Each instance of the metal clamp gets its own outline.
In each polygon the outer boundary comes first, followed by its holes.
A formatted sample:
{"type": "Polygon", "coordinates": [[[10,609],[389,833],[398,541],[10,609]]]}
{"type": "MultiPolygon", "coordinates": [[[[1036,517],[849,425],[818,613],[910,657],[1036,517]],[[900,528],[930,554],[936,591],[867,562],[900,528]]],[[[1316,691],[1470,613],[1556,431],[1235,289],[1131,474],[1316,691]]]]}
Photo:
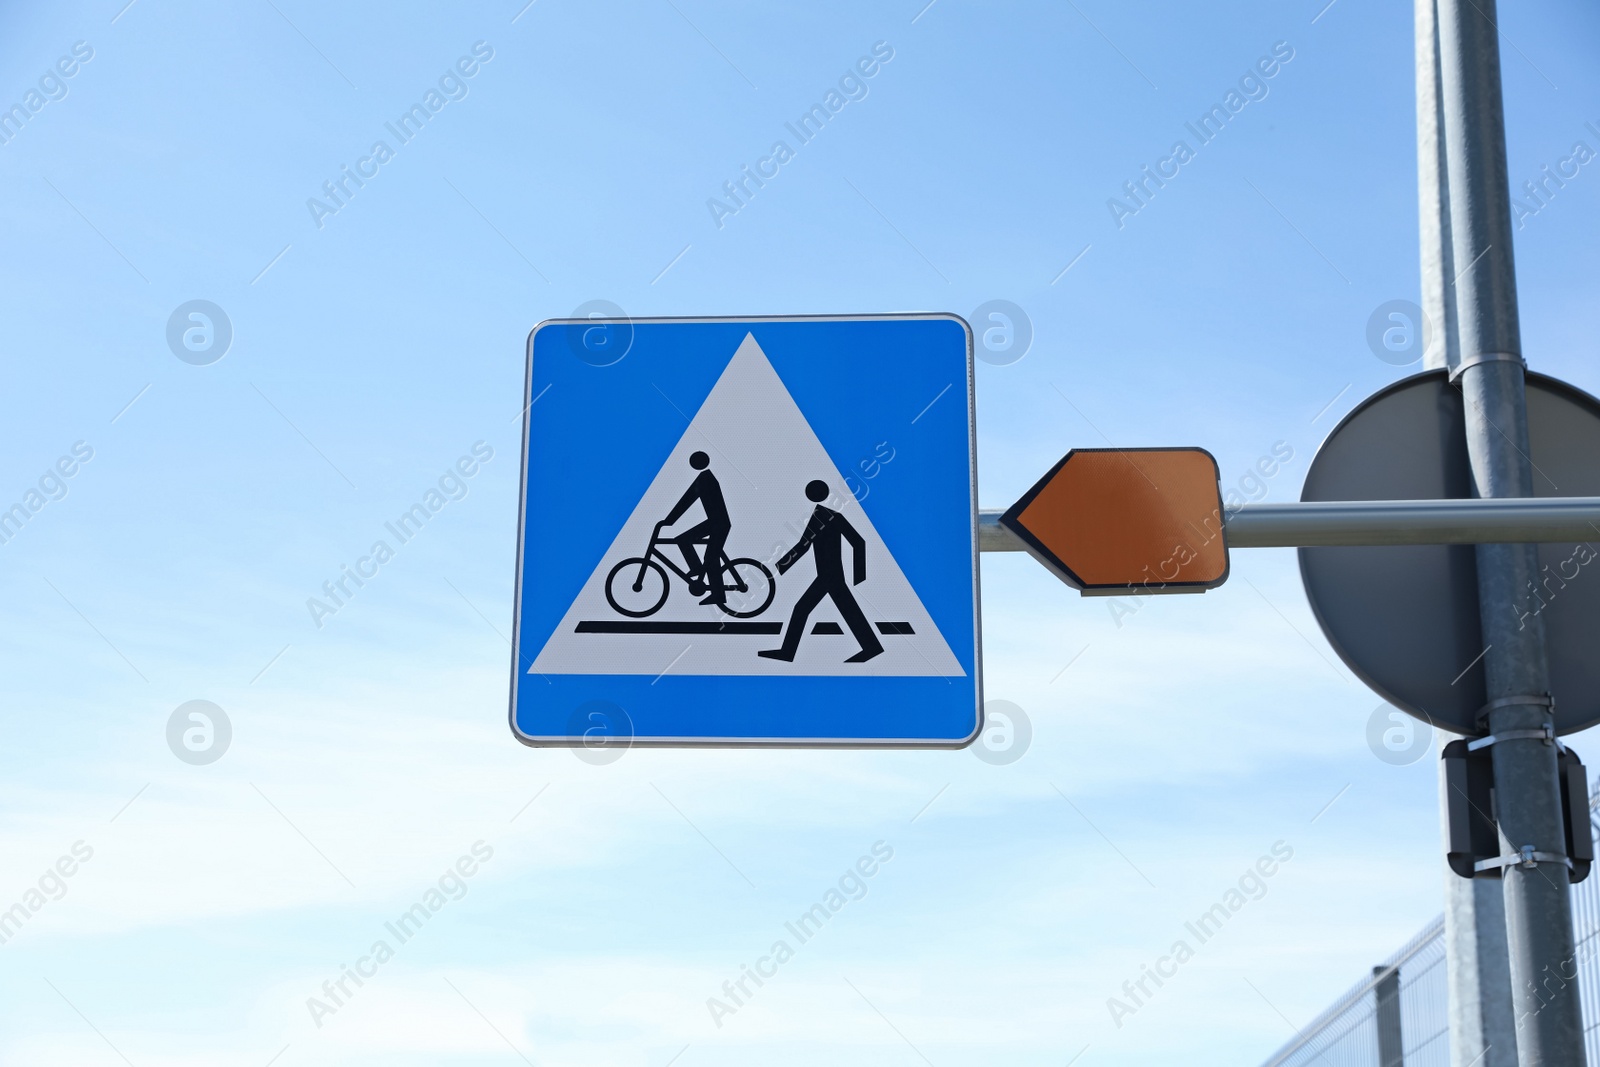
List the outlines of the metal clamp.
{"type": "Polygon", "coordinates": [[[1563,854],[1538,851],[1531,845],[1523,845],[1518,853],[1504,855],[1475,862],[1473,871],[1477,872],[1520,865],[1526,869],[1532,869],[1542,862],[1563,864],[1570,872],[1574,867],[1573,861],[1563,854]]]}
{"type": "Polygon", "coordinates": [[[1449,369],[1449,380],[1455,382],[1466,369],[1479,364],[1493,362],[1514,362],[1521,366],[1525,369],[1527,365],[1524,357],[1518,353],[1508,352],[1482,352],[1465,358],[1449,369]]]}
{"type": "MultiPolygon", "coordinates": [[[[1488,701],[1476,711],[1475,720],[1480,726],[1488,724],[1490,714],[1497,710],[1510,707],[1537,706],[1549,708],[1553,720],[1555,703],[1551,693],[1507,696],[1488,701]]],[[[1498,739],[1505,740],[1515,738],[1535,737],[1562,747],[1560,742],[1555,740],[1552,723],[1546,722],[1542,730],[1550,732],[1548,738],[1543,732],[1507,731],[1498,735],[1498,739]]],[[[1471,743],[1470,749],[1474,750],[1493,743],[1497,739],[1494,734],[1471,743]]]]}
{"type": "Polygon", "coordinates": [[[1467,746],[1468,752],[1477,751],[1503,741],[1519,739],[1532,739],[1541,740],[1547,744],[1553,744],[1560,750],[1565,751],[1565,747],[1556,736],[1553,723],[1546,723],[1537,729],[1511,730],[1489,735],[1469,742],[1467,746]]]}

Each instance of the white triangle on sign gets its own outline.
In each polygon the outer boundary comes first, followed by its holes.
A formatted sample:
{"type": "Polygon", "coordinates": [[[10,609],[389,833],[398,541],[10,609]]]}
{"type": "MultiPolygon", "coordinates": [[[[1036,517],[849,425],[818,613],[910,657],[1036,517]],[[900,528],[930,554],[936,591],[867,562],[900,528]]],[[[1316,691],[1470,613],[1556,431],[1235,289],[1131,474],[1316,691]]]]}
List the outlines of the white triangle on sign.
{"type": "MultiPolygon", "coordinates": [[[[618,675],[821,676],[962,676],[966,673],[753,336],[748,333],[672,452],[529,669],[528,673],[618,675]],[[699,474],[689,461],[694,452],[707,453],[731,522],[724,555],[760,562],[772,576],[775,591],[770,606],[746,618],[734,618],[690,592],[686,577],[669,569],[662,555],[685,574],[689,566],[677,544],[662,540],[649,568],[622,561],[643,558],[658,523],[665,519],[699,474]],[[811,481],[825,481],[830,491],[822,506],[839,513],[864,543],[866,579],[859,584],[821,582],[810,550],[779,576],[776,562],[800,541],[817,505],[805,495],[811,481]],[[862,650],[835,595],[824,595],[806,618],[793,662],[761,657],[758,651],[778,649],[788,633],[792,608],[816,581],[819,593],[843,586],[855,600],[883,651],[864,662],[845,662],[862,650]],[[651,608],[662,585],[669,591],[660,607],[646,614],[627,615],[611,602],[637,614],[651,608]]],[[[765,580],[751,564],[735,564],[734,574],[744,576],[750,593],[727,589],[730,607],[755,612],[765,595],[765,580]]],[[[697,502],[665,534],[684,532],[705,518],[697,502]]],[[[846,581],[853,576],[853,552],[847,536],[839,544],[846,581]]]]}

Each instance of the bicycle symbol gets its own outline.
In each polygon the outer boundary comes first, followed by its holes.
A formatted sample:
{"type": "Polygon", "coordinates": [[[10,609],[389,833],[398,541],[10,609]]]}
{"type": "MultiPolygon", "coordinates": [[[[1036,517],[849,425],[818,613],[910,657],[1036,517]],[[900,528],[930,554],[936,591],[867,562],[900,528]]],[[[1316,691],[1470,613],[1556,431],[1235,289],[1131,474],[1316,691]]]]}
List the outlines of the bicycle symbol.
{"type": "MultiPolygon", "coordinates": [[[[610,607],[625,616],[640,618],[652,615],[665,605],[670,591],[669,571],[687,584],[691,594],[698,596],[706,591],[704,571],[693,571],[686,566],[680,567],[660,546],[664,523],[655,526],[649,543],[643,555],[624,559],[614,566],[606,578],[605,595],[610,607]]],[[[727,597],[716,605],[726,614],[735,618],[749,618],[760,614],[769,607],[775,597],[775,580],[770,570],[758,560],[746,557],[730,559],[720,550],[714,557],[727,597]]],[[[708,558],[707,568],[714,562],[708,558]]]]}

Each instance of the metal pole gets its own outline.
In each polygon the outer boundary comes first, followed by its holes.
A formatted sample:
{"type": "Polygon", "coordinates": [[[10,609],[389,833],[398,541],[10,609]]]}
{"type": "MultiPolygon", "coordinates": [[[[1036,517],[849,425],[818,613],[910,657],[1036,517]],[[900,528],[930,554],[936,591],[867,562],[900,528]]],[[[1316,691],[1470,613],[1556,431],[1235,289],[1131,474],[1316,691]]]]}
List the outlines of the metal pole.
{"type": "MultiPolygon", "coordinates": [[[[1533,496],[1524,377],[1514,271],[1495,2],[1491,0],[1437,0],[1441,97],[1445,131],[1452,245],[1458,276],[1454,279],[1460,361],[1454,371],[1465,400],[1467,444],[1477,495],[1484,498],[1533,496]]],[[[1519,1062],[1525,1067],[1579,1067],[1585,1063],[1567,870],[1561,863],[1545,861],[1506,867],[1502,876],[1519,1062]]],[[[1549,678],[1542,617],[1519,619],[1512,605],[1538,573],[1536,548],[1526,544],[1481,544],[1476,550],[1487,695],[1487,728],[1496,733],[1537,729],[1549,720],[1549,678]]],[[[1492,746],[1498,822],[1508,852],[1525,848],[1562,856],[1566,848],[1554,746],[1522,736],[1492,746]]]]}
{"type": "MultiPolygon", "coordinates": [[[[1452,1063],[1482,1067],[1517,1067],[1515,1020],[1511,988],[1504,894],[1498,873],[1486,873],[1467,880],[1452,872],[1440,856],[1444,886],[1444,935],[1447,958],[1448,1010],[1452,1063]]],[[[1442,759],[1439,764],[1441,822],[1447,817],[1449,784],[1442,759]]],[[[1439,738],[1440,749],[1452,739],[1441,731],[1439,738]]]]}
{"type": "MultiPolygon", "coordinates": [[[[1571,542],[1600,541],[1600,497],[1532,498],[1295,502],[1245,505],[1226,514],[1223,530],[1228,548],[1327,546],[1571,542]]],[[[1024,551],[1023,541],[999,522],[1001,511],[987,508],[979,512],[980,551],[1024,551]]],[[[1210,536],[1205,530],[1193,530],[1191,536],[1210,536]]]]}
{"type": "Polygon", "coordinates": [[[1438,24],[1435,0],[1415,0],[1419,231],[1422,287],[1420,305],[1431,333],[1431,340],[1422,357],[1425,369],[1453,368],[1460,361],[1454,300],[1450,285],[1455,276],[1450,218],[1450,193],[1439,82],[1438,24]]]}
{"type": "Polygon", "coordinates": [[[1600,540],[1600,499],[1589,498],[1491,499],[1340,502],[1305,502],[1247,505],[1228,515],[1223,529],[1229,547],[1258,547],[1362,545],[1528,543],[1600,540]]]}
{"type": "Polygon", "coordinates": [[[1377,1046],[1379,1067],[1404,1067],[1402,1019],[1400,1000],[1400,975],[1398,966],[1378,966],[1373,968],[1377,1046]]]}
{"type": "MultiPolygon", "coordinates": [[[[1444,940],[1446,951],[1451,1063],[1488,1067],[1517,1067],[1503,891],[1497,875],[1462,879],[1440,857],[1444,888],[1444,940]]],[[[1455,276],[1450,218],[1450,188],[1440,93],[1439,46],[1436,0],[1414,0],[1421,301],[1430,340],[1422,358],[1425,369],[1453,369],[1459,362],[1459,344],[1452,282],[1455,276]]],[[[1438,762],[1441,813],[1449,801],[1444,762],[1438,762]]],[[[1440,747],[1449,740],[1441,732],[1440,747]]]]}

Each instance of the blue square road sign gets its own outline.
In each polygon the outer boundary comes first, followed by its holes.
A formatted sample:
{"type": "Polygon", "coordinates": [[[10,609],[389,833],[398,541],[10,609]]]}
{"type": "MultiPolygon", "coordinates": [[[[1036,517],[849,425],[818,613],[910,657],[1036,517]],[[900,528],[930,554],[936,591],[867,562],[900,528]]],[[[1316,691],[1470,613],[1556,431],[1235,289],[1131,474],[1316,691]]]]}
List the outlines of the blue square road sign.
{"type": "Polygon", "coordinates": [[[530,334],[510,718],[515,736],[532,746],[609,744],[960,747],[975,738],[982,722],[971,328],[953,314],[848,317],[548,321],[530,334]]]}

